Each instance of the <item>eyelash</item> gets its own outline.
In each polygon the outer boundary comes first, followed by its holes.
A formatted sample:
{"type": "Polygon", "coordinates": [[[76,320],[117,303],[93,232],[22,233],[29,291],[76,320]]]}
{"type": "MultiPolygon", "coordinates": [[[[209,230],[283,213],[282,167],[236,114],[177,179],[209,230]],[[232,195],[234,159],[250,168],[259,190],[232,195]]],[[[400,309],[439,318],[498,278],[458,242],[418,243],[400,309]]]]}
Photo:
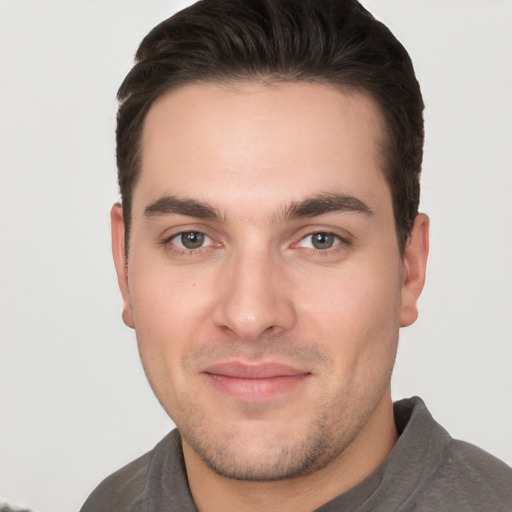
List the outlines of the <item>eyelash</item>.
{"type": "Polygon", "coordinates": [[[349,245],[350,243],[347,239],[336,233],[332,231],[326,230],[316,230],[305,234],[300,238],[298,242],[295,242],[292,246],[305,250],[316,255],[325,256],[334,255],[332,254],[338,252],[349,245]],[[335,241],[333,246],[325,249],[319,249],[312,247],[298,247],[301,242],[305,241],[308,237],[312,237],[315,235],[325,235],[334,237],[335,241]]]}
{"type": "MultiPolygon", "coordinates": [[[[202,231],[196,230],[184,230],[167,237],[160,242],[162,246],[166,247],[169,251],[178,256],[191,256],[198,255],[209,247],[218,248],[222,247],[222,244],[214,241],[212,237],[202,231]],[[171,241],[185,234],[191,233],[200,234],[212,242],[208,244],[194,249],[181,248],[171,241]]],[[[339,251],[350,244],[350,241],[336,233],[328,230],[316,230],[304,234],[298,241],[290,245],[316,255],[327,256],[339,251]],[[308,238],[320,234],[335,237],[335,244],[331,247],[324,249],[318,249],[310,247],[301,247],[298,245],[308,238]]]]}
{"type": "Polygon", "coordinates": [[[214,248],[221,247],[220,243],[216,242],[208,235],[202,231],[196,230],[185,230],[171,235],[162,240],[161,244],[174,254],[178,256],[191,256],[199,254],[209,247],[213,245],[214,248]],[[190,234],[192,233],[199,234],[203,235],[213,243],[193,249],[182,248],[178,246],[174,243],[172,241],[186,234],[190,234]]]}

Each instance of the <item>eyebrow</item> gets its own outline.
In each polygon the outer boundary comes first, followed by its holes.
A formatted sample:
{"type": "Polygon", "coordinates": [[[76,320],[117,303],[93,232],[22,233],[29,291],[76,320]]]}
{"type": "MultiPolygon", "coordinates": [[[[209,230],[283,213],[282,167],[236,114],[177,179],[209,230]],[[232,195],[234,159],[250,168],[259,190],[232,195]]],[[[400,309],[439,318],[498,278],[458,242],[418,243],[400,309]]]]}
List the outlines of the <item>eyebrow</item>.
{"type": "Polygon", "coordinates": [[[173,195],[166,195],[161,197],[154,202],[150,204],[145,208],[144,213],[145,217],[152,217],[176,214],[194,217],[202,219],[222,221],[225,217],[214,207],[205,202],[192,199],[185,199],[179,198],[173,195]]]}
{"type": "Polygon", "coordinates": [[[351,195],[338,193],[327,193],[318,195],[298,202],[293,203],[284,209],[282,214],[275,220],[280,220],[281,216],[285,220],[292,220],[304,218],[314,217],[330,213],[342,212],[346,212],[362,214],[366,216],[372,216],[373,212],[369,206],[361,200],[351,195]]]}
{"type": "MultiPolygon", "coordinates": [[[[330,213],[343,212],[359,213],[368,216],[374,215],[371,208],[364,202],[354,196],[340,193],[327,193],[314,196],[301,201],[295,202],[283,207],[279,213],[272,216],[272,221],[277,222],[314,217],[330,213]]],[[[221,222],[225,221],[225,216],[219,210],[208,203],[189,198],[185,199],[172,195],[165,195],[148,205],[143,212],[146,217],[155,217],[176,214],[221,222]]]]}

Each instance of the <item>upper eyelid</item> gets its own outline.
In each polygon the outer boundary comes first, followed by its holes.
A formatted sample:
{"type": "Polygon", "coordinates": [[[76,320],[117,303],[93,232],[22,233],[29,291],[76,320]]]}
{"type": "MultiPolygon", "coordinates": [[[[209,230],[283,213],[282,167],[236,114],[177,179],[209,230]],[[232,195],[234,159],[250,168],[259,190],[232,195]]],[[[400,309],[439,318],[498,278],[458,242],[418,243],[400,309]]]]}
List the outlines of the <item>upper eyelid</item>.
{"type": "Polygon", "coordinates": [[[212,234],[212,230],[207,227],[202,225],[198,226],[188,225],[184,224],[184,225],[169,227],[163,230],[159,236],[160,240],[161,239],[169,240],[175,237],[184,233],[189,233],[193,232],[197,233],[201,233],[210,238],[215,238],[215,235],[212,234]]]}
{"type": "MultiPolygon", "coordinates": [[[[331,234],[344,243],[351,243],[353,236],[350,232],[343,228],[330,226],[313,226],[305,226],[297,230],[291,236],[287,236],[288,240],[287,244],[292,246],[307,237],[319,233],[331,234]]],[[[183,225],[166,228],[159,237],[160,241],[165,243],[182,234],[193,232],[201,233],[216,243],[224,244],[226,237],[204,225],[197,226],[184,224],[183,225]]]]}
{"type": "Polygon", "coordinates": [[[325,230],[323,231],[314,231],[307,234],[301,237],[295,242],[291,245],[297,245],[301,242],[309,237],[311,237],[316,234],[322,234],[331,235],[337,239],[339,243],[327,249],[323,249],[322,252],[325,252],[331,249],[333,249],[339,245],[344,244],[348,244],[349,242],[346,237],[344,237],[334,232],[325,230]]]}
{"type": "MultiPolygon", "coordinates": [[[[190,229],[189,231],[185,229],[174,233],[168,236],[164,237],[163,243],[168,243],[184,234],[190,233],[194,233],[203,234],[205,237],[205,242],[207,238],[210,242],[215,242],[214,238],[207,233],[203,231],[190,229]]],[[[205,246],[201,247],[202,248],[205,246]]]]}
{"type": "Polygon", "coordinates": [[[325,234],[332,235],[339,238],[343,238],[343,236],[336,232],[332,230],[328,230],[327,229],[323,230],[315,230],[305,233],[302,237],[301,235],[301,239],[310,236],[317,234],[325,234]]]}
{"type": "Polygon", "coordinates": [[[205,251],[207,251],[212,248],[218,248],[222,246],[222,244],[218,243],[212,237],[200,230],[186,229],[182,229],[159,240],[158,244],[162,246],[171,253],[184,256],[185,255],[192,256],[201,254],[205,251]],[[186,233],[200,233],[205,235],[204,245],[194,248],[188,248],[183,246],[183,242],[179,243],[173,239],[175,239],[186,233]]]}
{"type": "Polygon", "coordinates": [[[306,227],[300,230],[296,237],[297,241],[301,240],[307,237],[315,234],[320,233],[330,234],[336,237],[345,242],[350,242],[353,236],[350,232],[345,229],[325,226],[312,226],[310,227],[306,227]]]}
{"type": "Polygon", "coordinates": [[[202,231],[196,230],[183,230],[172,234],[167,237],[169,239],[177,238],[181,235],[188,234],[192,233],[201,234],[210,239],[212,239],[212,237],[206,233],[202,231]]]}

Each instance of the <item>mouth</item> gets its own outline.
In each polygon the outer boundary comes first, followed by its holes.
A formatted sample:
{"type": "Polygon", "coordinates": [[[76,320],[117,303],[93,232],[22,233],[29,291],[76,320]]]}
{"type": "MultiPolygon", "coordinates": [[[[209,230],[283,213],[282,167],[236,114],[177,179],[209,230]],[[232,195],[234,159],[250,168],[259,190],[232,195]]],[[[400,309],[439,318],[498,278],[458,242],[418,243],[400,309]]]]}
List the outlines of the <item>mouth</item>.
{"type": "Polygon", "coordinates": [[[311,373],[295,367],[275,362],[266,362],[254,364],[250,364],[238,361],[232,361],[215,364],[207,367],[203,372],[210,385],[216,390],[237,400],[258,402],[265,401],[290,392],[310,377],[311,373]]]}

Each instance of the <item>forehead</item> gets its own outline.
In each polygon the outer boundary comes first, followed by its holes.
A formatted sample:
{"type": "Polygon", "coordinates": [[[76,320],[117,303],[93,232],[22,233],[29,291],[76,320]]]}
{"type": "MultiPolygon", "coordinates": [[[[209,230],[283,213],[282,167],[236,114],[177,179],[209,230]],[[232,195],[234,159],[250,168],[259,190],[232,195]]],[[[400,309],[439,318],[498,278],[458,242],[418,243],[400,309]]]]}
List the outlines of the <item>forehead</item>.
{"type": "Polygon", "coordinates": [[[381,116],[374,102],[363,94],[353,91],[342,91],[327,85],[301,82],[272,84],[248,83],[223,85],[204,83],[190,84],[166,93],[153,104],[145,120],[142,139],[141,175],[134,194],[134,208],[141,195],[148,201],[163,193],[197,197],[203,200],[236,206],[235,193],[244,207],[249,202],[284,200],[283,194],[289,195],[291,200],[299,200],[311,193],[337,191],[364,194],[368,197],[382,192],[384,177],[381,170],[383,129],[381,116]],[[231,198],[226,197],[227,188],[231,198]]]}

